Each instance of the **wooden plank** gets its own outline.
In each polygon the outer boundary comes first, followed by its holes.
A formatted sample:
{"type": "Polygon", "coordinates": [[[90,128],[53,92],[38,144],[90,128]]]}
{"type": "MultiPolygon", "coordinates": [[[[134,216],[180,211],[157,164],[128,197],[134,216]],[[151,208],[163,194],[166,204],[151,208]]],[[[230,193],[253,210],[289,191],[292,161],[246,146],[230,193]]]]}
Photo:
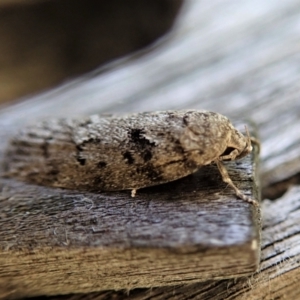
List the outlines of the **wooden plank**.
{"type": "MultiPolygon", "coordinates": [[[[221,300],[232,299],[236,300],[251,299],[299,299],[300,289],[298,280],[300,273],[299,263],[300,259],[300,248],[299,244],[300,236],[299,230],[300,216],[299,200],[300,196],[300,184],[293,187],[282,197],[274,201],[264,201],[261,206],[264,213],[262,236],[261,269],[257,273],[250,277],[237,278],[233,279],[215,281],[211,281],[166,287],[162,287],[147,289],[139,289],[128,291],[106,291],[84,295],[80,294],[76,295],[60,297],[56,295],[55,299],[73,300],[86,299],[84,300],[95,299],[99,300],[110,299],[114,299],[118,300],[122,299],[145,300],[150,298],[154,300],[173,299],[185,300],[192,299],[212,299],[221,300]]],[[[54,297],[49,297],[50,300],[54,299],[54,297]]]]}
{"type": "MultiPolygon", "coordinates": [[[[259,209],[248,203],[236,198],[231,188],[226,188],[215,165],[209,165],[199,170],[196,174],[168,184],[140,190],[134,199],[130,197],[130,192],[108,193],[86,193],[31,185],[7,179],[0,179],[0,205],[1,209],[0,228],[0,263],[1,267],[0,288],[2,292],[12,292],[13,297],[21,296],[46,295],[86,292],[108,289],[131,289],[137,287],[161,286],[248,275],[253,273],[258,267],[260,248],[259,219],[259,209]]],[[[234,182],[246,193],[258,199],[257,180],[257,151],[250,156],[236,163],[228,163],[228,169],[234,182]]]]}

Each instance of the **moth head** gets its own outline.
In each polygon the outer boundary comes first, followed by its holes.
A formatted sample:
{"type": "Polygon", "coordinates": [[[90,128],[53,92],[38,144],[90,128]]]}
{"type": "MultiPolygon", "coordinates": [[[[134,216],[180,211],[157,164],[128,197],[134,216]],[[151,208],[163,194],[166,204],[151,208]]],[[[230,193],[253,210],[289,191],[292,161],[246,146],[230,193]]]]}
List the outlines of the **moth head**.
{"type": "Polygon", "coordinates": [[[247,155],[252,151],[252,146],[251,142],[252,140],[249,134],[247,127],[246,126],[246,131],[247,135],[245,136],[240,132],[237,130],[233,130],[234,134],[232,136],[231,134],[231,139],[227,147],[220,157],[219,155],[219,160],[226,161],[234,160],[242,158],[247,155]]]}

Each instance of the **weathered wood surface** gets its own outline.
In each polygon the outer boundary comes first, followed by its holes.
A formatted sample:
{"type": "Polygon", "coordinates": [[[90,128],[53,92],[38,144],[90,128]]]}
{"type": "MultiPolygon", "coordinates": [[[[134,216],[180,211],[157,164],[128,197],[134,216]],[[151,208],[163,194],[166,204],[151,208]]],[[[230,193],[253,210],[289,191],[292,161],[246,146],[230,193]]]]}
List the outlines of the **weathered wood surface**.
{"type": "MultiPolygon", "coordinates": [[[[180,299],[190,299],[194,297],[201,299],[258,299],[284,298],[295,299],[300,295],[297,279],[300,270],[299,225],[299,184],[300,130],[300,75],[298,71],[300,47],[299,38],[300,3],[296,0],[259,2],[247,0],[242,2],[217,1],[189,1],[182,18],[168,40],[154,48],[143,56],[132,57],[118,62],[103,69],[68,83],[58,89],[37,96],[27,101],[1,111],[2,139],[7,138],[11,133],[28,120],[51,116],[63,116],[67,110],[69,115],[84,114],[107,111],[133,111],[167,109],[188,107],[209,109],[237,118],[252,118],[257,124],[262,143],[261,182],[266,192],[274,198],[283,193],[288,185],[295,186],[292,190],[273,203],[265,200],[263,204],[265,219],[265,225],[262,233],[263,241],[261,271],[250,278],[200,283],[175,287],[164,287],[148,290],[134,290],[129,297],[136,295],[136,299],[154,298],[161,299],[176,297],[180,299]]],[[[107,292],[99,295],[91,294],[93,298],[115,297],[126,298],[126,293],[107,292]]]]}
{"type": "Polygon", "coordinates": [[[130,291],[108,291],[96,293],[74,295],[57,297],[49,297],[48,300],[57,299],[84,300],[95,299],[99,300],[112,299],[118,300],[123,299],[144,300],[148,299],[159,300],[169,299],[186,300],[190,299],[217,300],[233,299],[244,300],[275,299],[299,299],[300,291],[299,281],[300,275],[299,263],[300,259],[299,244],[300,236],[299,232],[300,214],[299,202],[300,196],[300,186],[294,186],[283,197],[278,199],[274,202],[267,200],[262,203],[262,208],[264,215],[264,221],[262,235],[262,242],[261,264],[260,271],[250,277],[244,277],[240,278],[216,281],[210,281],[190,284],[148,289],[138,289],[130,291]]]}

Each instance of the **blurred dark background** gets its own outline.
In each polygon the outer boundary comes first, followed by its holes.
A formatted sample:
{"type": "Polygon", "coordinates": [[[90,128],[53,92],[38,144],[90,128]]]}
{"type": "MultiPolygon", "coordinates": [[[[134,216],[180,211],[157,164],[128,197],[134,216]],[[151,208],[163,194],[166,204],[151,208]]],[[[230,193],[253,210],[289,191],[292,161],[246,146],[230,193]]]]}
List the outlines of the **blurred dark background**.
{"type": "Polygon", "coordinates": [[[0,0],[0,103],[43,90],[61,82],[65,79],[93,69],[104,63],[149,45],[167,32],[171,27],[182,4],[183,0],[119,0],[102,1],[94,0],[87,1],[81,0],[29,1],[19,1],[0,0]]]}

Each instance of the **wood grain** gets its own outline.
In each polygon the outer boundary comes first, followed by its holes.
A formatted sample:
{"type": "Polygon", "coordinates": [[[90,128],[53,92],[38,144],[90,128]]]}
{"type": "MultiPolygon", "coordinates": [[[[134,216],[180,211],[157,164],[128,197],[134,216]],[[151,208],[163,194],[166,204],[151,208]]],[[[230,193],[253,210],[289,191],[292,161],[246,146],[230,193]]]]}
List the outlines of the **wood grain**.
{"type": "MultiPolygon", "coordinates": [[[[72,295],[61,297],[54,297],[56,299],[73,300],[86,299],[84,300],[95,299],[99,300],[110,299],[125,299],[144,300],[150,298],[154,300],[173,299],[183,300],[194,299],[218,299],[216,300],[229,299],[242,300],[247,299],[251,300],[264,299],[298,299],[300,294],[300,288],[298,280],[300,273],[299,263],[300,259],[300,249],[299,244],[300,236],[299,232],[300,214],[299,202],[300,194],[300,186],[298,185],[293,187],[282,197],[273,202],[265,200],[262,204],[262,209],[264,213],[264,218],[262,236],[261,266],[259,271],[250,277],[244,277],[232,279],[215,281],[211,281],[166,287],[162,287],[149,289],[137,289],[129,291],[108,291],[96,293],[72,295]]],[[[49,300],[55,299],[54,298],[50,297],[49,300]]]]}

